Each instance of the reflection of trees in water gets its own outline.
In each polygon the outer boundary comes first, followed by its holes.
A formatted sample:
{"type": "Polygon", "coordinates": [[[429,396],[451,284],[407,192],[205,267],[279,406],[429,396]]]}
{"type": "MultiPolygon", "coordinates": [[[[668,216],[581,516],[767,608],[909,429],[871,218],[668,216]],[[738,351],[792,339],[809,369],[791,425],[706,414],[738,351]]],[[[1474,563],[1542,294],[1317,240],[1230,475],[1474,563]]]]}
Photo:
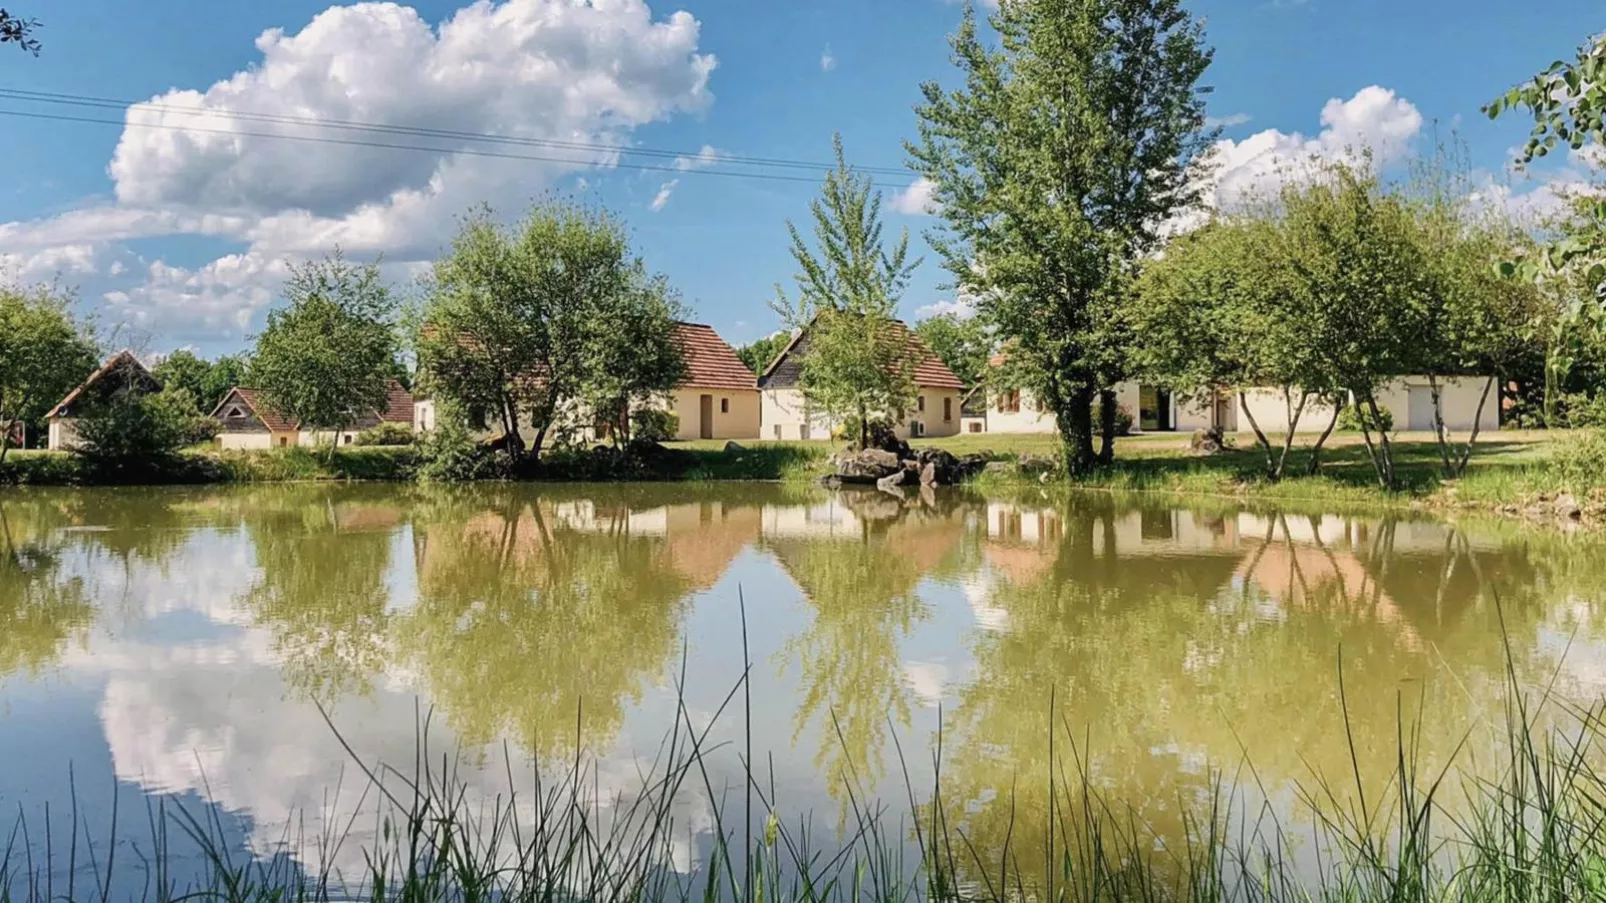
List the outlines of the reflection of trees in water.
{"type": "Polygon", "coordinates": [[[82,576],[64,573],[62,565],[63,543],[50,534],[60,525],[44,505],[0,502],[0,680],[20,671],[34,675],[53,664],[73,638],[82,636],[95,618],[82,576]]]}
{"type": "Polygon", "coordinates": [[[286,683],[300,693],[325,701],[347,692],[369,693],[374,676],[385,671],[390,654],[387,574],[391,566],[392,533],[403,517],[400,508],[327,488],[311,487],[278,492],[244,512],[245,529],[253,544],[260,576],[242,601],[257,624],[272,632],[274,651],[282,657],[286,683]]]}
{"type": "MultiPolygon", "coordinates": [[[[885,761],[888,730],[906,728],[910,720],[910,690],[905,679],[901,643],[930,612],[915,590],[921,580],[950,571],[960,545],[962,522],[955,512],[901,511],[892,499],[893,510],[856,508],[861,535],[817,539],[791,538],[766,540],[766,545],[803,592],[815,615],[808,629],[788,641],[780,655],[785,662],[798,661],[802,699],[794,719],[794,743],[812,723],[820,738],[815,760],[834,795],[840,796],[852,775],[871,786],[880,780],[885,761]]],[[[868,498],[884,507],[887,499],[868,498]]]]}
{"type": "MultiPolygon", "coordinates": [[[[1395,770],[1401,730],[1414,743],[1424,770],[1443,764],[1478,718],[1500,718],[1505,661],[1494,594],[1534,584],[1532,566],[1521,553],[1475,548],[1452,528],[1392,523],[1350,524],[1334,542],[1320,529],[1273,516],[1215,552],[1204,542],[1133,522],[1144,514],[1085,504],[1063,512],[1062,530],[1035,549],[1042,563],[997,586],[989,604],[1008,613],[1010,631],[977,636],[977,679],[961,692],[945,776],[944,802],[988,860],[996,863],[1007,841],[1027,875],[1042,875],[1051,766],[1061,787],[1079,780],[1071,745],[1080,745],[1090,783],[1123,819],[1129,814],[1171,844],[1181,844],[1188,819],[1208,819],[1217,769],[1253,768],[1240,776],[1288,799],[1289,782],[1328,782],[1343,799],[1353,792],[1356,767],[1370,795],[1380,791],[1395,770]],[[1357,754],[1353,764],[1346,737],[1346,710],[1357,754]],[[1340,697],[1337,668],[1342,657],[1346,704],[1340,697]]],[[[1541,605],[1508,605],[1504,614],[1514,650],[1527,657],[1541,605]]],[[[1061,795],[1060,813],[1073,802],[1061,795]]],[[[1519,660],[1521,670],[1541,663],[1519,660]]]]}
{"type": "Polygon", "coordinates": [[[414,527],[419,571],[419,604],[395,626],[400,657],[425,680],[431,697],[460,739],[481,744],[507,734],[532,753],[549,754],[571,750],[578,729],[583,744],[594,747],[610,742],[621,726],[625,701],[639,701],[646,681],[661,674],[675,653],[690,581],[675,569],[662,536],[632,536],[626,510],[562,517],[551,505],[510,492],[497,500],[482,499],[470,510],[438,509],[431,522],[414,527]]]}

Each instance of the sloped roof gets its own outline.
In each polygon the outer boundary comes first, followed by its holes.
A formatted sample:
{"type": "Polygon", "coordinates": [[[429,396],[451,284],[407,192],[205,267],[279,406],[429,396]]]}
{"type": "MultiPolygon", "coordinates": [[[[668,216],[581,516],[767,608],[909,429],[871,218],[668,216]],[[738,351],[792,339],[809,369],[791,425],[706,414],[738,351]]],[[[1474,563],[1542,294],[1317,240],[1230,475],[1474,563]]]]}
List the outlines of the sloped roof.
{"type": "MultiPolygon", "coordinates": [[[[918,387],[964,390],[965,384],[935,355],[918,335],[900,320],[892,320],[892,325],[903,335],[908,353],[915,359],[914,382],[918,387]]],[[[797,385],[801,375],[800,359],[806,354],[808,329],[798,333],[769,366],[759,380],[761,386],[768,388],[787,388],[797,385]]]]}
{"type": "MultiPolygon", "coordinates": [[[[215,418],[232,397],[238,396],[255,414],[268,429],[275,432],[299,430],[299,424],[284,416],[268,405],[259,390],[246,387],[235,387],[212,411],[211,416],[215,418]]],[[[410,426],[413,422],[414,404],[412,396],[397,380],[389,380],[386,409],[382,411],[376,410],[372,412],[378,422],[398,423],[410,426]]]]}
{"type": "Polygon", "coordinates": [[[101,379],[123,367],[132,367],[142,378],[150,381],[159,390],[160,384],[130,350],[125,349],[118,352],[110,358],[99,368],[89,375],[84,382],[70,392],[47,413],[46,418],[55,418],[63,415],[63,411],[78,399],[87,390],[101,379]]]}
{"type": "Polygon", "coordinates": [[[757,379],[726,342],[709,325],[680,322],[675,325],[674,340],[682,351],[687,369],[687,378],[680,384],[685,387],[736,390],[758,390],[757,379]]]}

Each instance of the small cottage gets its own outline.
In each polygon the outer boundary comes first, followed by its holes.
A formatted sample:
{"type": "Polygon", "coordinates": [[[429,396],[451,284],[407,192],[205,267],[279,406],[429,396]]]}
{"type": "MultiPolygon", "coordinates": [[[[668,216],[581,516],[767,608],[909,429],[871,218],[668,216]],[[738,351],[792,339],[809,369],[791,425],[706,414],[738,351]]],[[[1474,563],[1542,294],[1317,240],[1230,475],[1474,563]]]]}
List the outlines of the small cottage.
{"type": "Polygon", "coordinates": [[[413,430],[415,414],[412,396],[398,381],[390,380],[385,410],[371,410],[364,413],[350,429],[338,432],[306,430],[268,405],[258,390],[246,387],[233,388],[214,409],[210,416],[221,425],[215,444],[224,449],[262,449],[335,444],[352,445],[358,433],[389,422],[413,430]]]}
{"type": "Polygon", "coordinates": [[[109,399],[121,393],[152,394],[161,390],[161,384],[137,358],[132,351],[124,350],[114,355],[47,413],[48,429],[47,447],[52,450],[72,450],[78,446],[77,421],[86,406],[95,402],[109,399]]]}

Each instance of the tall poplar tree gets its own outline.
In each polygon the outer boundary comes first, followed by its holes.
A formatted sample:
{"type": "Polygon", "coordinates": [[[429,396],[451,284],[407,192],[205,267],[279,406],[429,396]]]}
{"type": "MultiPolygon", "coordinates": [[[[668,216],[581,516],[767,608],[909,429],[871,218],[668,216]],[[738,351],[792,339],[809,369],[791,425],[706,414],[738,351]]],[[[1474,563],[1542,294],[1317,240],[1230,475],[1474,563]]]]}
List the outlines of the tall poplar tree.
{"type": "Polygon", "coordinates": [[[1068,474],[1083,474],[1095,465],[1091,402],[1126,374],[1125,335],[1117,315],[1137,260],[1154,246],[1164,222],[1196,203],[1203,186],[1193,169],[1215,134],[1206,128],[1203,77],[1212,59],[1200,25],[1177,0],[1009,0],[990,17],[999,45],[984,44],[971,7],[950,43],[965,83],[951,92],[935,82],[924,84],[919,141],[907,144],[913,167],[935,184],[934,197],[947,227],[930,236],[957,284],[973,294],[1008,346],[1021,379],[1056,417],[1068,474]]]}
{"type": "Polygon", "coordinates": [[[907,231],[888,249],[882,238],[881,197],[869,177],[858,174],[845,161],[840,135],[835,137],[836,168],[827,174],[820,198],[811,202],[815,247],[788,221],[793,256],[798,266],[795,300],[778,286],[775,309],[791,327],[808,330],[807,349],[802,359],[800,382],[807,405],[837,421],[856,420],[861,446],[868,441],[870,420],[885,417],[896,423],[905,417],[916,395],[909,331],[894,319],[897,304],[919,260],[909,261],[907,231]]]}

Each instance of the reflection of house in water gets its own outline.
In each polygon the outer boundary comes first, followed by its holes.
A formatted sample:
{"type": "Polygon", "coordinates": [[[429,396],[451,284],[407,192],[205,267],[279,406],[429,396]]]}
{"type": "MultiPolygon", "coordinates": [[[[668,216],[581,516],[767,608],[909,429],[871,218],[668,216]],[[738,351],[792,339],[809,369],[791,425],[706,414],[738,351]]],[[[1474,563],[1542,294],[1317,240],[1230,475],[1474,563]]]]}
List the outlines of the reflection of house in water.
{"type": "Polygon", "coordinates": [[[443,556],[453,557],[466,553],[481,557],[489,555],[502,566],[524,566],[541,556],[547,543],[562,543],[564,533],[650,540],[658,544],[671,569],[688,580],[695,590],[706,590],[717,583],[736,556],[759,538],[762,509],[755,506],[734,506],[715,501],[637,509],[622,505],[601,504],[588,499],[520,506],[514,515],[496,511],[480,512],[459,523],[440,524],[420,531],[418,562],[422,572],[444,565],[443,556]],[[445,543],[429,541],[433,530],[446,530],[445,543]]]}
{"type": "Polygon", "coordinates": [[[864,524],[842,499],[841,493],[833,493],[823,501],[812,505],[772,506],[764,508],[762,518],[762,535],[767,538],[808,539],[860,539],[864,534],[864,524]]]}
{"type": "MultiPolygon", "coordinates": [[[[1246,549],[1242,564],[1235,577],[1241,586],[1253,586],[1283,610],[1300,609],[1338,613],[1367,618],[1392,629],[1398,642],[1405,648],[1420,649],[1421,640],[1409,619],[1369,568],[1362,555],[1370,555],[1378,530],[1393,530],[1394,524],[1381,527],[1361,521],[1330,516],[1269,518],[1240,513],[1238,520],[1246,549]]],[[[1385,560],[1393,555],[1391,549],[1383,551],[1385,560]]],[[[1438,546],[1444,545],[1441,531],[1438,546]]]]}

